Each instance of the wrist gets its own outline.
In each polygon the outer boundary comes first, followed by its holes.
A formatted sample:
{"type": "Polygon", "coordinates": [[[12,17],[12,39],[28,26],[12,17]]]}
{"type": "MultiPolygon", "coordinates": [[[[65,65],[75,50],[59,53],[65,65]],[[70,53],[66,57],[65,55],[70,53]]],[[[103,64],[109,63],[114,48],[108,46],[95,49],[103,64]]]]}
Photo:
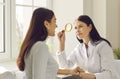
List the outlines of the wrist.
{"type": "Polygon", "coordinates": [[[94,74],[92,79],[96,79],[96,76],[94,74]]]}
{"type": "Polygon", "coordinates": [[[59,49],[59,50],[61,53],[64,49],[65,45],[64,44],[60,44],[59,49]]]}
{"type": "Polygon", "coordinates": [[[67,75],[72,74],[71,70],[69,70],[65,69],[65,75],[67,75]]]}
{"type": "Polygon", "coordinates": [[[72,70],[68,70],[69,74],[73,75],[72,74],[72,70]]]}

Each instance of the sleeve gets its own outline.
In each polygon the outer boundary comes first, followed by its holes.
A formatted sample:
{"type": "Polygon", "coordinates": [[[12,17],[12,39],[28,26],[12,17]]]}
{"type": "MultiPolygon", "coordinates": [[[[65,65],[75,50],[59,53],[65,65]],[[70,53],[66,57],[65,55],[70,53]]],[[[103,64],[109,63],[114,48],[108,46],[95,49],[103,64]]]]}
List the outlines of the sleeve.
{"type": "Polygon", "coordinates": [[[63,52],[57,52],[56,55],[57,61],[59,65],[60,68],[66,68],[64,69],[72,68],[75,64],[76,59],[75,52],[76,51],[71,52],[69,56],[67,58],[65,51],[61,51],[63,52]]]}
{"type": "Polygon", "coordinates": [[[112,68],[113,70],[112,65],[112,63],[114,58],[113,57],[113,52],[111,47],[105,42],[104,44],[103,42],[99,49],[100,60],[101,66],[101,72],[99,73],[95,73],[96,77],[96,79],[115,79],[113,77],[112,70],[113,72],[112,68]]]}
{"type": "Polygon", "coordinates": [[[48,58],[48,54],[46,53],[48,53],[48,49],[46,45],[39,45],[35,47],[35,50],[33,50],[34,54],[33,52],[32,63],[32,79],[46,79],[46,71],[48,58]]]}

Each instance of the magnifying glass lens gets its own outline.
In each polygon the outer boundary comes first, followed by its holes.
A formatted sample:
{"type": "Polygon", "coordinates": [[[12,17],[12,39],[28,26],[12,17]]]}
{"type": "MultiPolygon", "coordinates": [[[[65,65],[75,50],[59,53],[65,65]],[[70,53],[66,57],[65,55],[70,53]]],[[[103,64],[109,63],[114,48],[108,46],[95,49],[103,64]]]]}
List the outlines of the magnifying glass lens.
{"type": "Polygon", "coordinates": [[[65,31],[68,32],[72,30],[72,24],[71,23],[67,23],[65,26],[65,31]]]}

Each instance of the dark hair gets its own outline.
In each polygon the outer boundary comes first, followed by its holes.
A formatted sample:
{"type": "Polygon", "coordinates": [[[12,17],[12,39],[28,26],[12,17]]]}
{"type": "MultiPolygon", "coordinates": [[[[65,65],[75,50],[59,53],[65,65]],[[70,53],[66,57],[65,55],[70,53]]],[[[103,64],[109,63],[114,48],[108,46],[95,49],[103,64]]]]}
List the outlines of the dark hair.
{"type": "MultiPolygon", "coordinates": [[[[94,24],[92,20],[89,16],[85,15],[80,15],[82,16],[79,16],[77,20],[80,21],[85,22],[83,23],[87,24],[88,27],[91,23],[92,27],[92,29],[90,33],[91,40],[94,42],[97,42],[103,40],[105,41],[111,46],[110,42],[107,40],[101,37],[98,32],[97,29],[96,29],[94,24]]],[[[80,43],[83,43],[83,40],[81,39],[76,38],[78,39],[80,43]]]]}
{"type": "Polygon", "coordinates": [[[44,8],[38,8],[34,10],[31,20],[29,28],[25,38],[22,44],[19,55],[17,59],[17,64],[18,68],[22,71],[24,71],[25,65],[24,58],[26,54],[28,54],[33,44],[37,42],[38,41],[43,41],[47,38],[48,34],[46,27],[44,25],[44,21],[47,20],[49,22],[51,22],[52,17],[54,16],[54,12],[51,10],[44,8]]]}

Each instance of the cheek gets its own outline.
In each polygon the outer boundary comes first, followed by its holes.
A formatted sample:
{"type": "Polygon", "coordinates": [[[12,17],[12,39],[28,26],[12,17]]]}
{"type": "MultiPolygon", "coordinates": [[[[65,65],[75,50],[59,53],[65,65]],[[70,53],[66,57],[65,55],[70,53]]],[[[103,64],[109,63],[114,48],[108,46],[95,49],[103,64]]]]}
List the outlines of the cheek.
{"type": "Polygon", "coordinates": [[[52,30],[55,30],[55,26],[54,27],[53,25],[52,30]]]}
{"type": "Polygon", "coordinates": [[[86,35],[84,36],[89,36],[90,30],[86,30],[84,34],[86,35]]]}
{"type": "Polygon", "coordinates": [[[53,25],[52,30],[54,31],[56,29],[56,25],[53,25]]]}
{"type": "Polygon", "coordinates": [[[80,32],[82,36],[87,36],[89,34],[88,30],[84,29],[80,29],[80,32]]]}
{"type": "Polygon", "coordinates": [[[80,28],[79,30],[81,33],[85,33],[86,30],[84,28],[80,28]]]}

